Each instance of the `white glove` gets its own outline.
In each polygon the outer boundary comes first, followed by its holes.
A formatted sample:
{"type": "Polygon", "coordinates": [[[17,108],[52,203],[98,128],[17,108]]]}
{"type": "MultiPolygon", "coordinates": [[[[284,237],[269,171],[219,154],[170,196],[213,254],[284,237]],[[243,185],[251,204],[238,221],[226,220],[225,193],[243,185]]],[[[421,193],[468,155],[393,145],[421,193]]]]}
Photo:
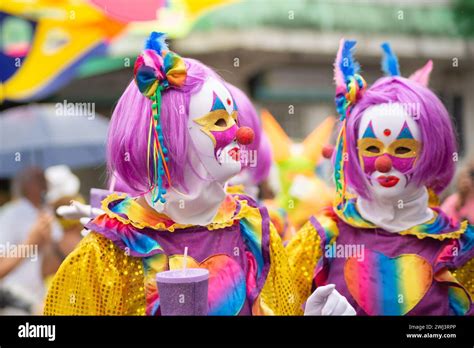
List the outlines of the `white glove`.
{"type": "Polygon", "coordinates": [[[56,211],[58,215],[62,216],[66,219],[79,219],[85,217],[92,218],[96,216],[100,215],[104,213],[101,209],[96,208],[92,208],[90,205],[86,205],[73,200],[69,206],[66,205],[58,207],[56,211]]]}
{"type": "Polygon", "coordinates": [[[331,284],[318,287],[308,299],[306,303],[304,315],[356,315],[356,311],[350,304],[345,297],[340,294],[335,288],[335,284],[331,284]]]}

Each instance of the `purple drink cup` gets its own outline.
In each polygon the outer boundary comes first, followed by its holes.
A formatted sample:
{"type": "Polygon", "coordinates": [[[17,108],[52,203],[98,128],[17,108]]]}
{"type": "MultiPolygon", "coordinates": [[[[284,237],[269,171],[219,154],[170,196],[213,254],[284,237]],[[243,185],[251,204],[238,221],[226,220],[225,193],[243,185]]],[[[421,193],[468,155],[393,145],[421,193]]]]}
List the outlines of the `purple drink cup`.
{"type": "Polygon", "coordinates": [[[161,311],[161,315],[172,316],[198,316],[207,315],[208,307],[208,287],[209,271],[201,268],[189,268],[185,269],[180,269],[161,272],[156,275],[159,297],[161,311]]]}

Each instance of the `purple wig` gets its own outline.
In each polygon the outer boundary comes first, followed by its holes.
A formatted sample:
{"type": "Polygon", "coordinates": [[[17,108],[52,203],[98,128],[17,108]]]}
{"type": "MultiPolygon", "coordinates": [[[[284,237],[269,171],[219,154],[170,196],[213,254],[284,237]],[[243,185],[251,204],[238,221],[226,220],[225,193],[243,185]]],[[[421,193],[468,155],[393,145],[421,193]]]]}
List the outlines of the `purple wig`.
{"type": "Polygon", "coordinates": [[[270,142],[267,136],[262,131],[259,147],[257,151],[257,162],[255,167],[250,167],[249,169],[251,173],[253,180],[255,184],[259,184],[265,180],[269,175],[271,167],[273,162],[272,155],[272,151],[271,147],[270,142]]]}
{"type": "Polygon", "coordinates": [[[369,198],[368,182],[358,160],[357,144],[359,125],[365,110],[372,106],[385,103],[400,103],[404,105],[415,105],[419,114],[411,114],[420,127],[422,146],[420,156],[411,172],[412,178],[417,185],[422,185],[432,189],[437,193],[441,192],[448,186],[454,175],[455,167],[453,156],[457,150],[456,140],[449,114],[444,106],[438,98],[432,91],[418,83],[399,76],[380,78],[368,89],[352,110],[347,125],[347,141],[348,155],[350,160],[346,162],[345,171],[349,186],[362,197],[369,198]]]}
{"type": "Polygon", "coordinates": [[[253,182],[257,185],[267,178],[271,167],[272,161],[271,147],[262,130],[260,119],[256,110],[251,101],[243,91],[236,87],[228,83],[225,85],[230,92],[236,104],[238,112],[238,122],[239,126],[245,126],[253,129],[255,135],[254,140],[250,145],[245,146],[245,150],[250,151],[255,151],[256,155],[256,166],[245,168],[250,172],[253,182]]]}
{"type": "MultiPolygon", "coordinates": [[[[107,146],[107,162],[109,174],[115,173],[118,181],[122,181],[129,187],[130,191],[142,194],[150,191],[150,185],[148,177],[154,174],[148,171],[147,143],[150,120],[152,116],[151,107],[152,101],[141,94],[133,80],[128,86],[118,102],[113,113],[109,127],[107,146]]],[[[186,184],[184,180],[184,170],[189,162],[187,155],[188,147],[191,143],[187,127],[190,97],[199,91],[208,77],[212,76],[222,82],[224,81],[211,69],[198,61],[191,59],[184,59],[187,71],[187,75],[184,86],[178,88],[172,87],[163,93],[161,107],[161,126],[163,130],[164,142],[169,151],[168,155],[169,159],[168,165],[173,186],[177,186],[186,191],[186,184]]]]}
{"type": "Polygon", "coordinates": [[[107,186],[110,191],[125,193],[129,194],[131,196],[136,196],[140,194],[138,193],[133,190],[121,179],[116,176],[118,175],[112,176],[114,175],[110,175],[108,181],[107,186]]]}

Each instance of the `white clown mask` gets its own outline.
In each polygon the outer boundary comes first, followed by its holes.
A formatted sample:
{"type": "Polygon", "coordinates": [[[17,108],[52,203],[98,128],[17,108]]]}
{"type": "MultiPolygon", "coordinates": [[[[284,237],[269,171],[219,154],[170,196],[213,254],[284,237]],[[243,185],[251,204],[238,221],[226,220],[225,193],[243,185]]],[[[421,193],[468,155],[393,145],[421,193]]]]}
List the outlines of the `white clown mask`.
{"type": "Polygon", "coordinates": [[[212,179],[218,182],[223,183],[241,171],[240,154],[240,147],[236,139],[237,130],[239,129],[237,125],[237,109],[234,101],[230,93],[224,85],[216,79],[211,77],[203,85],[199,92],[191,96],[189,110],[188,127],[191,139],[196,150],[199,159],[212,179]]]}
{"type": "Polygon", "coordinates": [[[405,107],[400,103],[386,103],[369,107],[362,116],[358,132],[358,152],[360,164],[370,184],[369,187],[375,199],[393,199],[409,197],[416,189],[411,182],[412,170],[416,164],[421,148],[421,136],[419,126],[412,116],[413,110],[405,107]]]}

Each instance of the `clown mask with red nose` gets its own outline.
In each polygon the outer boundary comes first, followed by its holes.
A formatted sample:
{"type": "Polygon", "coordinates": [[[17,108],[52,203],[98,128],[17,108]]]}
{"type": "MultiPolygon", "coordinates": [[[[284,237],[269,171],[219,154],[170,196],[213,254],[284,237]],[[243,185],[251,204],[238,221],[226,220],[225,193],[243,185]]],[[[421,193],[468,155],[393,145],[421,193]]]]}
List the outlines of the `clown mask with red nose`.
{"type": "Polygon", "coordinates": [[[369,107],[364,113],[361,119],[358,132],[358,151],[359,161],[369,183],[369,188],[371,199],[358,198],[358,207],[362,215],[369,220],[390,231],[396,231],[404,228],[405,224],[410,225],[416,224],[413,219],[423,222],[432,217],[432,211],[427,209],[428,195],[426,188],[415,184],[411,179],[413,171],[416,166],[422,144],[420,131],[413,108],[406,107],[400,103],[386,103],[369,107]],[[413,209],[418,206],[421,209],[413,209]]]}
{"type": "Polygon", "coordinates": [[[237,132],[239,128],[237,124],[237,119],[238,115],[236,106],[230,93],[223,84],[211,77],[203,86],[199,92],[192,96],[190,101],[188,125],[189,132],[198,157],[209,175],[212,179],[222,183],[226,181],[236,174],[240,172],[241,166],[239,155],[240,151],[240,146],[237,140],[237,132]]]}
{"type": "MultiPolygon", "coordinates": [[[[179,188],[171,187],[166,194],[166,204],[152,206],[158,211],[165,214],[176,222],[183,224],[206,225],[211,222],[226,195],[225,188],[226,182],[241,171],[240,152],[242,144],[247,144],[253,132],[250,128],[246,127],[239,128],[237,108],[231,95],[223,83],[210,76],[203,84],[200,90],[190,97],[187,125],[190,141],[187,157],[182,159],[188,163],[184,171],[185,188],[179,188]],[[247,132],[239,132],[243,128],[247,132]]],[[[152,207],[149,194],[146,199],[152,207]]]]}

